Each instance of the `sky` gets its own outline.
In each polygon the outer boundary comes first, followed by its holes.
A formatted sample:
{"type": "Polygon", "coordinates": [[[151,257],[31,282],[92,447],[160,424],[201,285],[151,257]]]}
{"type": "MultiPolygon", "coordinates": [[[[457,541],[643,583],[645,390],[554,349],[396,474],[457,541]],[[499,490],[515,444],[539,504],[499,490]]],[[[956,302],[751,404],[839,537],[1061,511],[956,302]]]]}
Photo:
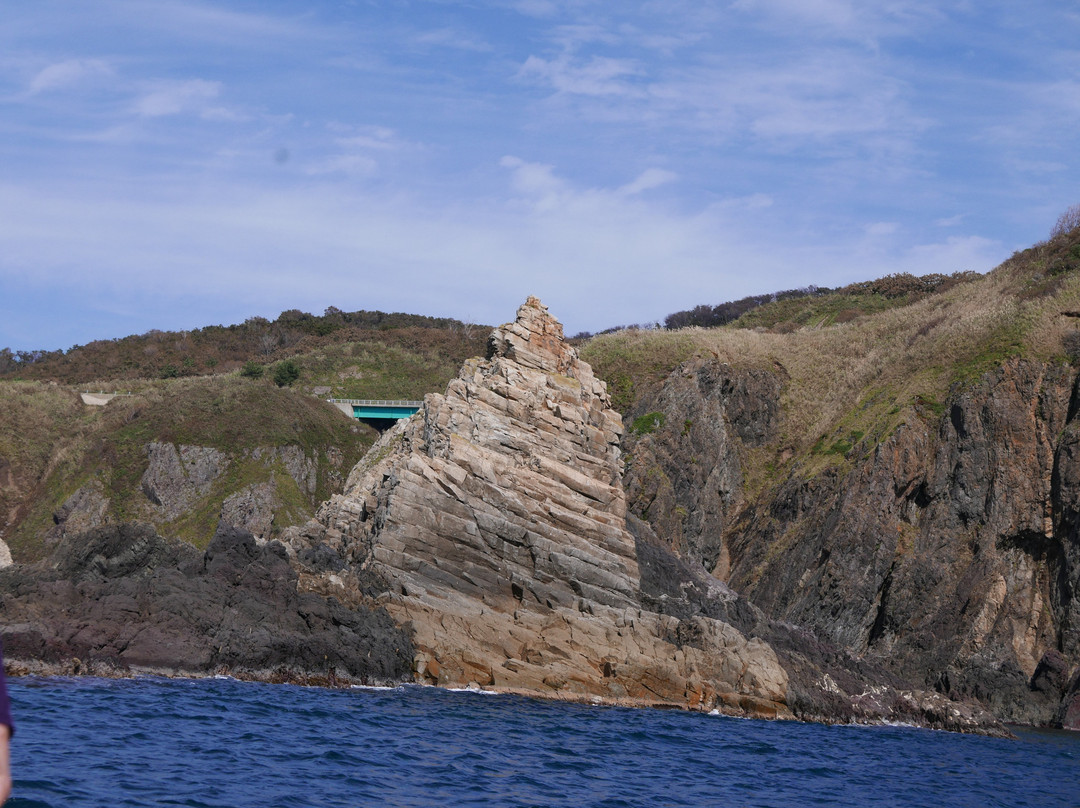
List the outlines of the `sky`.
{"type": "Polygon", "coordinates": [[[155,329],[180,330],[275,316],[286,309],[404,311],[494,325],[510,320],[527,295],[538,295],[570,333],[661,321],[674,311],[813,284],[832,287],[900,272],[988,271],[1017,250],[1044,239],[1060,213],[1080,198],[1080,3],[981,0],[665,0],[661,2],[582,0],[221,1],[167,0],[39,0],[0,5],[0,348],[53,350],[155,329]]]}

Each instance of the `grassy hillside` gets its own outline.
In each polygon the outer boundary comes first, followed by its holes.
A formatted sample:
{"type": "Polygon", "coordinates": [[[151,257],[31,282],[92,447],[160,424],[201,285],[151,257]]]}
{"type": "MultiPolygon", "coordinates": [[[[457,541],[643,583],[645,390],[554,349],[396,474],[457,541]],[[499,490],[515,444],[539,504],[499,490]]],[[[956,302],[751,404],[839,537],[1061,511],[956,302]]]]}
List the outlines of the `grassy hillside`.
{"type": "MultiPolygon", "coordinates": [[[[152,520],[165,532],[202,545],[209,537],[226,497],[265,483],[276,487],[275,530],[304,521],[338,486],[376,436],[371,429],[348,419],[320,398],[417,399],[444,388],[466,358],[483,353],[488,328],[402,316],[330,311],[320,317],[289,311],[273,323],[258,321],[179,334],[156,333],[79,347],[27,361],[5,354],[6,373],[0,373],[0,529],[18,559],[45,555],[65,506],[83,496],[107,501],[106,520],[152,520]],[[149,443],[207,447],[229,455],[225,470],[183,515],[164,520],[143,489],[149,443]],[[79,389],[131,392],[100,409],[81,404],[79,389]],[[317,468],[314,484],[304,484],[286,464],[285,448],[317,468]],[[274,369],[290,361],[299,375],[288,387],[273,384],[274,369]],[[244,366],[264,369],[261,379],[238,372],[244,366]]],[[[1070,364],[1080,356],[1080,320],[1065,313],[1080,312],[1080,228],[1017,254],[986,276],[903,276],[764,302],[723,327],[618,331],[593,338],[580,347],[581,354],[609,384],[616,406],[633,421],[639,404],[677,365],[698,353],[740,367],[768,369],[784,379],[782,438],[747,459],[748,486],[761,485],[785,463],[800,461],[807,472],[852,460],[913,418],[938,419],[951,388],[970,383],[1012,356],[1070,364]]]]}
{"type": "Polygon", "coordinates": [[[340,466],[356,462],[374,439],[373,430],[351,421],[325,403],[297,392],[231,377],[212,377],[142,383],[132,395],[117,398],[105,407],[86,407],[73,390],[57,385],[32,382],[0,382],[0,457],[7,470],[0,487],[0,503],[8,517],[4,535],[17,559],[37,558],[47,551],[47,535],[63,502],[89,483],[108,500],[107,521],[153,521],[165,531],[201,546],[210,538],[224,499],[234,492],[274,476],[282,500],[281,525],[305,521],[318,503],[330,495],[340,471],[325,460],[331,446],[340,454],[340,466]],[[146,446],[153,442],[218,448],[230,458],[227,471],[184,519],[166,520],[157,515],[139,485],[148,464],[146,446]],[[280,463],[251,456],[254,449],[296,446],[308,457],[320,459],[315,491],[301,491],[280,463]]]}
{"type": "Polygon", "coordinates": [[[598,336],[582,347],[581,354],[609,384],[616,404],[625,414],[638,415],[634,406],[681,362],[696,354],[713,355],[734,366],[772,369],[786,379],[784,397],[785,431],[778,449],[817,457],[821,463],[840,462],[854,446],[870,447],[907,419],[938,415],[951,386],[968,384],[1012,356],[1024,356],[1049,362],[1073,362],[1080,353],[1079,321],[1062,313],[1080,310],[1080,229],[1075,229],[1015,255],[992,272],[949,285],[932,295],[888,297],[870,289],[860,297],[838,293],[780,301],[758,307],[730,325],[712,329],[632,330],[598,336]],[[839,316],[854,305],[861,307],[858,316],[839,316]]]}
{"type": "MultiPolygon", "coordinates": [[[[202,546],[210,538],[226,498],[255,486],[272,484],[275,498],[274,530],[305,521],[339,486],[378,434],[372,428],[348,418],[323,400],[328,397],[420,399],[427,393],[442,391],[466,358],[483,353],[487,329],[406,325],[379,330],[343,327],[325,335],[311,334],[267,357],[262,378],[245,377],[236,370],[178,378],[134,378],[123,358],[133,345],[175,345],[185,337],[176,334],[134,338],[117,349],[117,342],[83,347],[21,368],[49,381],[29,381],[0,377],[0,532],[19,561],[42,557],[55,537],[65,504],[89,497],[107,501],[105,521],[151,521],[163,532],[202,546]],[[179,517],[166,518],[144,492],[142,482],[149,465],[147,448],[152,442],[215,449],[226,455],[225,470],[179,517]],[[85,389],[124,393],[104,407],[84,406],[78,392],[85,389]],[[293,362],[300,375],[290,386],[276,386],[272,371],[283,361],[293,362]],[[298,456],[315,469],[313,485],[297,479],[298,456]],[[122,368],[117,378],[95,376],[110,365],[122,368]],[[88,383],[59,383],[90,378],[88,383]]],[[[218,372],[226,365],[240,366],[239,360],[217,363],[218,372]]]]}
{"type": "Polygon", "coordinates": [[[67,384],[86,384],[94,381],[184,377],[230,372],[249,361],[270,363],[327,349],[331,346],[362,342],[423,356],[428,362],[474,355],[490,329],[446,318],[361,311],[348,313],[332,308],[320,317],[295,310],[283,312],[274,322],[256,317],[237,325],[207,327],[185,332],[152,331],[119,339],[97,341],[63,351],[12,351],[0,348],[0,379],[54,381],[67,384]]]}

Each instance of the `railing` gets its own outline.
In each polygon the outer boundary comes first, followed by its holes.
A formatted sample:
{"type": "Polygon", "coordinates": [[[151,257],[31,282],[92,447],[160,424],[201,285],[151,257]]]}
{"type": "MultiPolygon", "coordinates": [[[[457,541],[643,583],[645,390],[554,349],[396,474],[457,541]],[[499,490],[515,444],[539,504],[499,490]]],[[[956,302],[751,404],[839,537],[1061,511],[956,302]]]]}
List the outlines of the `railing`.
{"type": "Polygon", "coordinates": [[[408,401],[398,400],[394,401],[384,400],[341,399],[331,398],[326,400],[330,403],[338,403],[362,406],[412,407],[420,408],[423,404],[423,401],[408,401]]]}

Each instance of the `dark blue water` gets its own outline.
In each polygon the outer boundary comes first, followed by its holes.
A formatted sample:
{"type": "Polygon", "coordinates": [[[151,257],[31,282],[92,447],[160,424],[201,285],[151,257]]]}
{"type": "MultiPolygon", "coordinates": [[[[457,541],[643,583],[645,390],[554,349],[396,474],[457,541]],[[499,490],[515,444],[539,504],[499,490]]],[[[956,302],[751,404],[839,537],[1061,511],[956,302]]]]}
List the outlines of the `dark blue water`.
{"type": "Polygon", "coordinates": [[[11,806],[475,806],[803,806],[807,805],[956,806],[1080,806],[1080,736],[1061,732],[1023,732],[1019,740],[990,739],[898,727],[830,727],[790,722],[747,721],[685,712],[590,707],[413,687],[390,690],[329,690],[217,680],[16,679],[9,682],[18,726],[12,753],[16,788],[11,806]]]}

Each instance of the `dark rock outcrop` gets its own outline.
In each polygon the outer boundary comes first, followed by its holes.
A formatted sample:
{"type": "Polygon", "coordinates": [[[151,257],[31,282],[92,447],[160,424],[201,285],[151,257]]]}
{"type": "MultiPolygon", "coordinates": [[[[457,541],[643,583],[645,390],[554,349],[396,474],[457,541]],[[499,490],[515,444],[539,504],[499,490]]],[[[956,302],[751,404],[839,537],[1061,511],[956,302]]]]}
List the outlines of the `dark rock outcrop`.
{"type": "Polygon", "coordinates": [[[187,511],[194,502],[208,494],[215,480],[226,470],[229,460],[225,453],[213,448],[153,442],[147,445],[148,466],[141,479],[141,487],[147,499],[160,510],[165,519],[174,520],[187,511]]]}
{"type": "Polygon", "coordinates": [[[1002,732],[996,720],[970,699],[958,701],[916,687],[880,665],[860,658],[798,626],[769,619],[761,610],[708,573],[698,564],[679,557],[657,539],[649,526],[631,515],[628,520],[636,541],[643,601],[655,610],[678,617],[683,622],[698,614],[730,623],[747,635],[768,642],[788,675],[787,706],[796,718],[831,723],[896,721],[953,731],[995,734],[1002,732]]]}
{"type": "Polygon", "coordinates": [[[46,541],[50,543],[57,541],[66,535],[81,533],[100,526],[105,522],[109,502],[104,490],[104,486],[97,480],[91,480],[80,487],[76,492],[66,499],[53,515],[54,524],[46,536],[46,541]]]}
{"type": "Polygon", "coordinates": [[[251,534],[222,523],[204,554],[184,543],[163,538],[148,526],[126,524],[101,528],[62,541],[51,563],[15,566],[0,571],[0,609],[7,662],[17,669],[42,672],[229,674],[266,679],[327,682],[336,681],[400,680],[411,675],[412,643],[383,610],[297,591],[297,576],[281,543],[258,543],[251,534]]]}
{"type": "MultiPolygon", "coordinates": [[[[697,511],[722,515],[700,523],[699,535],[683,535],[676,546],[690,558],[709,562],[718,547],[716,572],[773,620],[802,626],[823,640],[899,678],[957,699],[976,698],[1003,720],[1037,724],[1059,722],[1070,677],[1080,660],[1080,540],[1080,431],[1075,374],[1066,368],[1015,359],[969,387],[956,389],[940,415],[932,408],[914,408],[898,429],[875,445],[865,440],[830,468],[804,473],[805,458],[785,456],[783,446],[769,446],[782,473],[757,496],[742,502],[726,493],[739,487],[738,465],[748,450],[761,445],[763,404],[725,404],[704,446],[671,428],[715,398],[715,389],[735,389],[753,373],[718,367],[712,360],[696,360],[674,372],[657,398],[639,405],[665,413],[665,430],[628,442],[635,459],[628,472],[627,489],[644,492],[651,477],[676,480],[706,459],[705,480],[725,469],[725,487],[671,484],[669,497],[633,498],[638,512],[656,526],[697,511]],[[693,389],[701,390],[699,403],[688,401],[693,389]],[[732,379],[717,384],[717,372],[732,379]]],[[[778,406],[782,377],[777,375],[771,396],[778,406]]],[[[768,395],[769,385],[758,385],[748,396],[768,395]]],[[[779,654],[784,644],[773,636],[779,654]]]]}
{"type": "Polygon", "coordinates": [[[766,371],[738,371],[713,359],[694,358],[672,374],[656,396],[639,406],[643,413],[660,412],[664,417],[658,429],[641,435],[629,434],[627,442],[628,460],[624,483],[632,511],[647,517],[654,530],[684,556],[700,562],[709,570],[719,567],[723,578],[730,560],[722,536],[733,515],[744,505],[741,447],[758,447],[775,439],[780,422],[781,379],[766,371]]]}

